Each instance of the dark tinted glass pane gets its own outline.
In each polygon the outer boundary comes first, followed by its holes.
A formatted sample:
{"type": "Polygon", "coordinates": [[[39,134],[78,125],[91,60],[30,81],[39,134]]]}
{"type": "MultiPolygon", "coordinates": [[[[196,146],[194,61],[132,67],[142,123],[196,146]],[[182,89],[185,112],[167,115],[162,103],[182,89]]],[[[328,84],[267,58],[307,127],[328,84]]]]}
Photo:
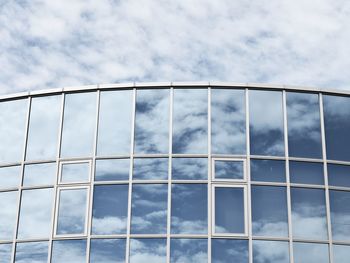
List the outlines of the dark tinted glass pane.
{"type": "Polygon", "coordinates": [[[90,254],[90,263],[120,263],[125,262],[126,239],[91,239],[90,254]]]}
{"type": "Polygon", "coordinates": [[[16,222],[17,206],[17,202],[18,192],[16,191],[12,191],[10,192],[0,192],[0,208],[1,206],[0,213],[0,240],[8,240],[12,239],[14,233],[14,229],[16,222]]]}
{"type": "Polygon", "coordinates": [[[48,260],[48,242],[28,242],[24,243],[17,243],[16,248],[15,262],[22,263],[46,263],[48,260]]]}
{"type": "Polygon", "coordinates": [[[168,153],[169,141],[169,100],[170,94],[169,90],[156,89],[152,90],[137,90],[136,103],[135,139],[135,153],[168,153]]]}
{"type": "Polygon", "coordinates": [[[331,213],[332,233],[334,240],[339,240],[350,241],[350,205],[349,207],[350,201],[350,192],[340,191],[330,191],[330,209],[331,213]]]}
{"type": "Polygon", "coordinates": [[[48,185],[52,185],[55,183],[56,175],[56,163],[45,163],[41,164],[37,164],[25,165],[24,172],[23,185],[26,186],[35,186],[48,185]]]}
{"type": "Polygon", "coordinates": [[[6,263],[11,262],[12,246],[12,244],[0,244],[0,263],[6,263]]]}
{"type": "Polygon", "coordinates": [[[172,179],[175,180],[196,180],[207,179],[208,175],[208,160],[205,158],[173,158],[172,161],[172,179]]]}
{"type": "Polygon", "coordinates": [[[246,127],[245,104],[245,90],[215,89],[211,89],[211,129],[212,135],[211,140],[213,153],[224,154],[246,154],[246,127]]]}
{"type": "Polygon", "coordinates": [[[52,253],[51,262],[54,263],[85,263],[86,261],[86,240],[60,240],[58,241],[53,241],[52,248],[52,253]]]}
{"type": "Polygon", "coordinates": [[[253,262],[256,263],[276,263],[274,262],[283,263],[289,263],[289,246],[288,242],[272,241],[253,240],[253,262]]]}
{"type": "Polygon", "coordinates": [[[168,178],[168,159],[166,158],[144,158],[140,159],[134,159],[133,178],[134,180],[143,179],[160,179],[167,180],[168,178]]]}
{"type": "Polygon", "coordinates": [[[344,245],[333,245],[333,262],[336,263],[348,263],[350,255],[350,246],[344,245]]]}
{"type": "Polygon", "coordinates": [[[252,186],[251,194],[252,208],[252,219],[253,235],[260,236],[271,236],[284,237],[288,236],[288,220],[286,187],[260,186],[252,186]]]}
{"type": "Polygon", "coordinates": [[[95,181],[105,181],[124,180],[128,180],[129,178],[130,164],[130,160],[128,159],[108,159],[106,160],[96,160],[95,175],[95,181]]]}
{"type": "Polygon", "coordinates": [[[290,161],[289,163],[290,175],[290,183],[311,184],[322,185],[324,184],[323,163],[302,162],[294,161],[290,161]]]}
{"type": "Polygon", "coordinates": [[[143,185],[139,184],[134,184],[132,188],[132,211],[131,232],[137,234],[166,234],[167,222],[167,196],[168,184],[147,184],[143,185]]]}
{"type": "Polygon", "coordinates": [[[248,263],[248,240],[223,239],[212,239],[212,263],[222,263],[231,262],[248,263]]]}
{"type": "Polygon", "coordinates": [[[171,239],[171,249],[170,256],[171,254],[170,262],[173,263],[189,262],[194,263],[202,263],[208,261],[207,254],[207,239],[171,239]]]}
{"type": "Polygon", "coordinates": [[[171,233],[176,234],[206,234],[208,226],[207,223],[207,186],[203,184],[173,184],[172,187],[172,197],[171,220],[171,233]]]}
{"type": "Polygon", "coordinates": [[[215,163],[215,178],[218,179],[230,179],[243,180],[244,178],[244,162],[242,161],[228,161],[216,160],[215,163]]]}
{"type": "Polygon", "coordinates": [[[208,93],[207,89],[175,89],[174,92],[173,126],[173,153],[190,153],[194,154],[207,153],[208,119],[207,113],[208,101],[208,93]]]}
{"type": "Polygon", "coordinates": [[[287,92],[287,112],[288,134],[288,142],[289,156],[297,157],[318,158],[322,158],[321,134],[319,105],[318,94],[297,93],[291,92],[287,92]]]}
{"type": "Polygon", "coordinates": [[[293,246],[294,258],[294,263],[328,263],[329,261],[328,245],[326,244],[306,243],[294,242],[293,246]]]}
{"type": "Polygon", "coordinates": [[[346,187],[350,187],[350,166],[333,164],[329,164],[327,165],[328,169],[328,181],[329,185],[333,186],[346,187]]]}
{"type": "Polygon", "coordinates": [[[127,215],[128,193],[128,185],[103,185],[101,186],[95,186],[94,189],[93,207],[92,230],[93,234],[126,234],[127,215]]]}
{"type": "Polygon", "coordinates": [[[10,188],[14,188],[19,186],[20,182],[21,168],[21,166],[11,166],[7,167],[1,167],[0,170],[0,189],[10,188]]]}
{"type": "Polygon", "coordinates": [[[282,97],[282,92],[276,91],[265,91],[249,90],[249,97],[250,121],[250,150],[252,155],[261,155],[284,156],[283,116],[282,97]]]}
{"type": "Polygon", "coordinates": [[[155,239],[131,239],[130,244],[130,263],[141,263],[150,262],[165,263],[166,261],[166,239],[157,239],[153,238],[155,239]]]}
{"type": "Polygon", "coordinates": [[[62,183],[83,182],[88,182],[90,177],[90,164],[86,162],[82,163],[70,163],[62,164],[61,169],[61,181],[62,183]]]}
{"type": "Polygon", "coordinates": [[[284,182],[286,181],[285,170],[285,161],[277,160],[265,160],[251,159],[250,164],[251,180],[254,181],[275,182],[284,182]]]}

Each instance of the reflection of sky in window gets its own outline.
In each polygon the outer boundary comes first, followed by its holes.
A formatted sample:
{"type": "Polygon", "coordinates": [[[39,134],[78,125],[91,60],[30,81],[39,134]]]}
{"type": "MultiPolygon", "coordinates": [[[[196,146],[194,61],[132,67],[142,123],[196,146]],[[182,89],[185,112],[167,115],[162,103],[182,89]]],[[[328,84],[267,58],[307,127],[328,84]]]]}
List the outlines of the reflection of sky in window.
{"type": "Polygon", "coordinates": [[[0,263],[7,263],[11,261],[12,247],[12,243],[10,244],[0,244],[0,263]]]}
{"type": "Polygon", "coordinates": [[[328,163],[327,165],[328,169],[328,181],[329,185],[335,186],[346,187],[350,187],[350,166],[347,165],[343,165],[333,164],[328,163]]]}
{"type": "Polygon", "coordinates": [[[90,171],[90,164],[86,162],[87,163],[70,163],[62,164],[61,169],[61,182],[65,183],[80,182],[85,182],[89,181],[90,171]]]}
{"type": "Polygon", "coordinates": [[[293,245],[294,259],[294,263],[328,263],[329,256],[328,251],[328,246],[327,244],[305,243],[298,242],[294,242],[293,245]]]}
{"type": "Polygon", "coordinates": [[[253,181],[274,182],[285,182],[286,180],[285,169],[285,161],[279,160],[267,160],[251,159],[250,164],[251,180],[253,181]]]}
{"type": "Polygon", "coordinates": [[[37,164],[25,165],[24,170],[23,186],[32,186],[37,185],[35,186],[46,185],[52,185],[55,183],[56,175],[56,163],[44,163],[40,164],[37,164]]]}
{"type": "Polygon", "coordinates": [[[86,240],[60,240],[58,241],[53,241],[52,248],[52,253],[51,262],[54,263],[85,263],[86,261],[86,240]]]}
{"type": "Polygon", "coordinates": [[[248,240],[230,239],[213,239],[211,240],[212,244],[212,263],[224,263],[231,262],[248,263],[248,240]]]}
{"type": "Polygon", "coordinates": [[[242,180],[244,177],[244,165],[243,161],[226,161],[216,160],[215,163],[215,178],[218,179],[237,179],[242,180]]]}
{"type": "Polygon", "coordinates": [[[244,90],[216,89],[211,89],[211,128],[212,136],[211,140],[213,153],[224,154],[245,154],[246,150],[246,135],[245,137],[246,130],[245,107],[245,94],[244,90]]]}
{"type": "Polygon", "coordinates": [[[28,263],[32,262],[37,263],[46,263],[48,260],[48,242],[27,242],[25,243],[17,243],[16,248],[15,262],[18,263],[28,263]]]}
{"type": "Polygon", "coordinates": [[[162,179],[167,180],[168,178],[168,158],[141,158],[137,159],[134,159],[133,175],[133,179],[136,180],[141,179],[162,179]]]}
{"type": "Polygon", "coordinates": [[[172,194],[171,221],[171,232],[174,234],[207,234],[207,185],[203,184],[172,184],[172,194]]]}
{"type": "Polygon", "coordinates": [[[206,180],[208,176],[208,162],[207,158],[173,158],[172,161],[172,179],[175,180],[200,180],[202,179],[206,180]]]}
{"type": "Polygon", "coordinates": [[[350,205],[349,207],[350,201],[350,192],[341,191],[337,191],[331,190],[330,193],[330,209],[331,213],[332,233],[334,240],[339,240],[350,241],[350,205]]]}
{"type": "Polygon", "coordinates": [[[346,245],[333,245],[333,262],[336,263],[348,263],[350,254],[350,246],[346,245]]]}
{"type": "Polygon", "coordinates": [[[18,193],[17,191],[14,191],[10,192],[4,192],[0,193],[0,208],[1,206],[0,213],[0,240],[7,240],[12,239],[13,235],[13,231],[16,223],[17,205],[17,199],[18,193]]]}
{"type": "Polygon", "coordinates": [[[166,239],[159,239],[153,238],[151,239],[131,239],[130,244],[130,263],[166,263],[166,239]]]}
{"type": "Polygon", "coordinates": [[[290,179],[291,183],[312,184],[318,185],[322,185],[324,184],[323,163],[304,162],[290,161],[289,163],[290,175],[290,179]]]}
{"type": "Polygon", "coordinates": [[[20,183],[21,166],[11,166],[7,167],[1,167],[0,170],[0,188],[4,189],[7,188],[11,188],[18,187],[20,183]]]}
{"type": "Polygon", "coordinates": [[[110,181],[127,180],[129,179],[130,161],[129,159],[107,159],[105,160],[96,160],[95,173],[95,181],[110,181]]]}
{"type": "Polygon", "coordinates": [[[171,243],[170,248],[171,246],[170,256],[171,254],[170,263],[200,263],[207,262],[207,239],[171,239],[171,243]]]}
{"type": "Polygon", "coordinates": [[[205,89],[174,89],[173,127],[173,153],[187,153],[196,154],[207,153],[208,119],[208,111],[207,106],[208,102],[208,91],[205,89]]]}
{"type": "Polygon", "coordinates": [[[256,263],[267,263],[271,262],[271,263],[275,262],[282,263],[289,263],[289,246],[288,242],[274,241],[270,241],[254,240],[253,243],[253,262],[256,263]]]}
{"type": "Polygon", "coordinates": [[[131,229],[131,233],[138,234],[166,234],[167,222],[167,196],[168,184],[147,184],[143,185],[139,184],[134,184],[132,188],[132,212],[131,229]]]}
{"type": "Polygon", "coordinates": [[[90,254],[90,263],[124,263],[125,261],[126,240],[124,239],[91,239],[90,254]]]}

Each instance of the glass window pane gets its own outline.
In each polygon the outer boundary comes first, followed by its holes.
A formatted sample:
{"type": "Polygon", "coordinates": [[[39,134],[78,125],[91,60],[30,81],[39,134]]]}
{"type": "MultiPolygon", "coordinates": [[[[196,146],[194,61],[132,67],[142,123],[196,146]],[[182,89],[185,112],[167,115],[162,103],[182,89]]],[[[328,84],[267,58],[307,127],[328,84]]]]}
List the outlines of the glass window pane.
{"type": "Polygon", "coordinates": [[[244,178],[244,162],[242,161],[229,161],[215,160],[215,178],[218,179],[230,179],[243,180],[244,178]]]}
{"type": "Polygon", "coordinates": [[[128,185],[102,185],[100,186],[95,186],[94,191],[92,227],[92,234],[126,234],[127,218],[128,194],[128,185]]]}
{"type": "Polygon", "coordinates": [[[95,181],[110,181],[129,180],[130,160],[128,159],[109,159],[104,160],[96,160],[95,175],[95,181]]]}
{"type": "Polygon", "coordinates": [[[294,242],[293,246],[294,256],[294,263],[328,263],[329,261],[328,245],[326,244],[306,243],[294,242]]]}
{"type": "Polygon", "coordinates": [[[18,238],[22,239],[25,238],[48,238],[51,232],[52,210],[53,203],[54,197],[54,191],[51,187],[47,189],[23,190],[22,194],[20,212],[19,225],[18,234],[18,238]]]}
{"type": "Polygon", "coordinates": [[[61,103],[62,99],[61,95],[57,96],[33,97],[31,104],[30,120],[29,125],[27,146],[26,155],[26,160],[36,160],[55,159],[57,154],[58,139],[59,133],[61,110],[61,103]]]}
{"type": "Polygon", "coordinates": [[[51,263],[85,263],[86,261],[86,240],[58,240],[60,241],[55,240],[57,241],[53,241],[52,248],[52,252],[51,263]]]}
{"type": "Polygon", "coordinates": [[[250,162],[251,167],[250,165],[251,179],[253,181],[274,182],[286,182],[286,176],[285,174],[286,170],[285,165],[285,161],[279,160],[266,160],[252,159],[250,162]]]}
{"type": "Polygon", "coordinates": [[[87,189],[66,189],[59,191],[59,206],[57,228],[57,234],[83,234],[85,231],[85,224],[87,205],[87,189]]]}
{"type": "Polygon", "coordinates": [[[262,186],[252,186],[251,194],[252,208],[252,221],[253,235],[258,236],[265,236],[288,237],[288,223],[287,200],[286,187],[262,186]]]}
{"type": "Polygon", "coordinates": [[[324,116],[325,134],[326,140],[327,158],[333,160],[337,160],[350,161],[350,139],[349,135],[350,125],[350,97],[333,96],[325,95],[323,96],[324,108],[324,116]]]}
{"type": "Polygon", "coordinates": [[[264,91],[250,90],[249,93],[250,126],[250,151],[252,155],[284,156],[284,146],[283,123],[282,91],[264,91]]]}
{"type": "Polygon", "coordinates": [[[345,165],[331,164],[328,163],[327,168],[328,166],[328,181],[329,185],[333,186],[346,187],[350,187],[350,166],[345,165]]]}
{"type": "Polygon", "coordinates": [[[323,163],[303,162],[294,161],[290,161],[289,163],[290,175],[290,179],[291,183],[309,184],[322,185],[324,184],[323,163]]]}
{"type": "Polygon", "coordinates": [[[319,104],[318,94],[297,93],[293,92],[287,92],[286,98],[287,102],[287,112],[288,134],[288,144],[289,156],[311,158],[322,158],[322,153],[321,136],[319,104]]]}
{"type": "Polygon", "coordinates": [[[117,91],[102,91],[100,94],[100,104],[98,136],[97,151],[97,155],[102,156],[124,154],[129,154],[131,145],[130,143],[131,137],[133,98],[133,94],[132,90],[121,90],[117,91]]]}
{"type": "Polygon", "coordinates": [[[158,180],[156,179],[163,180],[161,179],[166,180],[168,179],[168,158],[143,158],[139,159],[134,159],[133,178],[135,180],[142,180],[151,179],[158,180]]]}
{"type": "Polygon", "coordinates": [[[94,140],[96,117],[96,99],[97,97],[95,92],[91,93],[85,93],[67,94],[65,97],[65,103],[62,135],[61,156],[64,157],[71,157],[90,156],[92,155],[94,140]]]}
{"type": "Polygon", "coordinates": [[[125,258],[126,252],[125,254],[126,246],[126,240],[124,239],[91,239],[90,256],[90,263],[121,263],[125,262],[125,258]]]}
{"type": "Polygon", "coordinates": [[[289,246],[288,242],[272,241],[253,240],[253,262],[256,263],[271,263],[275,262],[282,263],[289,263],[289,246]]]}
{"type": "Polygon", "coordinates": [[[208,160],[205,158],[173,158],[172,161],[172,179],[175,180],[206,180],[208,177],[208,160]]]}
{"type": "Polygon", "coordinates": [[[0,208],[1,206],[0,213],[0,240],[10,240],[13,238],[15,223],[16,225],[17,207],[17,200],[18,192],[16,191],[13,191],[9,192],[0,192],[0,208]]]}
{"type": "Polygon", "coordinates": [[[176,234],[206,234],[208,226],[207,223],[207,185],[203,184],[173,184],[172,186],[171,221],[171,233],[176,234]]]}
{"type": "Polygon", "coordinates": [[[320,189],[295,188],[291,188],[291,203],[292,213],[293,233],[293,237],[297,238],[318,239],[327,239],[327,229],[326,214],[325,195],[324,190],[320,189]]]}
{"type": "Polygon", "coordinates": [[[6,263],[11,262],[12,250],[12,244],[0,244],[0,263],[6,263]]]}
{"type": "Polygon", "coordinates": [[[25,165],[24,170],[23,186],[37,186],[48,185],[52,185],[55,183],[56,175],[56,163],[43,163],[41,164],[37,164],[25,165]]]}
{"type": "Polygon", "coordinates": [[[155,89],[151,90],[137,90],[136,103],[135,140],[135,153],[168,153],[169,145],[169,104],[170,92],[166,89],[155,89]]]}
{"type": "Polygon", "coordinates": [[[244,189],[241,187],[215,187],[215,233],[245,233],[245,220],[244,209],[245,211],[244,202],[244,189]]]}
{"type": "Polygon", "coordinates": [[[168,184],[134,184],[132,188],[132,212],[131,229],[131,233],[138,234],[166,234],[167,224],[167,196],[168,184]]]}
{"type": "Polygon", "coordinates": [[[196,154],[207,153],[208,119],[207,113],[208,101],[208,89],[174,89],[173,123],[173,145],[172,147],[173,153],[189,153],[196,154]]]}
{"type": "Polygon", "coordinates": [[[330,206],[331,216],[332,230],[333,240],[350,241],[350,205],[349,207],[350,201],[350,192],[342,191],[336,191],[330,190],[330,206]]]}
{"type": "Polygon", "coordinates": [[[350,246],[344,245],[333,245],[333,262],[336,263],[348,263],[350,255],[350,246]]]}
{"type": "Polygon", "coordinates": [[[16,248],[15,262],[22,263],[47,263],[48,259],[48,242],[28,242],[24,243],[17,243],[16,248]]]}
{"type": "Polygon", "coordinates": [[[212,135],[211,139],[212,145],[212,152],[219,154],[246,154],[246,127],[245,104],[245,90],[217,89],[211,89],[211,129],[212,135]]]}
{"type": "Polygon", "coordinates": [[[211,240],[212,244],[212,263],[222,263],[231,262],[248,263],[248,240],[228,239],[213,239],[211,240]]]}
{"type": "Polygon", "coordinates": [[[20,181],[21,170],[21,166],[11,166],[7,167],[1,167],[0,170],[0,189],[19,187],[20,181]]]}
{"type": "Polygon", "coordinates": [[[130,244],[130,263],[143,263],[148,262],[165,263],[166,261],[166,239],[159,239],[154,238],[150,239],[131,239],[130,244]]]}
{"type": "Polygon", "coordinates": [[[170,256],[171,254],[170,263],[182,263],[186,262],[190,263],[203,263],[208,261],[207,250],[208,245],[207,244],[207,239],[171,239],[171,249],[170,256]]]}
{"type": "Polygon", "coordinates": [[[16,100],[3,102],[0,103],[0,139],[1,137],[0,146],[0,163],[19,162],[23,157],[23,151],[25,132],[27,113],[28,105],[27,107],[28,99],[24,99],[20,100],[16,100]]]}
{"type": "Polygon", "coordinates": [[[90,164],[88,163],[66,163],[61,165],[61,181],[62,183],[83,182],[87,182],[89,181],[90,173],[90,164]]]}

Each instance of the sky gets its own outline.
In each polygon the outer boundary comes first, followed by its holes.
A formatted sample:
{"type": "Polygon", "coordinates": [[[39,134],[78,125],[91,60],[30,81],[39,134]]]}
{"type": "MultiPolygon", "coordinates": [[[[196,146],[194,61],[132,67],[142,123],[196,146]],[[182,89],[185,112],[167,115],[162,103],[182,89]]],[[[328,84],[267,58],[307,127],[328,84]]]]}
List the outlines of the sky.
{"type": "Polygon", "coordinates": [[[4,94],[21,91],[105,83],[165,81],[224,81],[244,83],[249,82],[309,86],[324,88],[350,89],[350,26],[350,0],[255,0],[179,0],[175,1],[155,0],[62,0],[58,1],[46,0],[16,0],[12,1],[0,0],[0,93],[4,94]]]}

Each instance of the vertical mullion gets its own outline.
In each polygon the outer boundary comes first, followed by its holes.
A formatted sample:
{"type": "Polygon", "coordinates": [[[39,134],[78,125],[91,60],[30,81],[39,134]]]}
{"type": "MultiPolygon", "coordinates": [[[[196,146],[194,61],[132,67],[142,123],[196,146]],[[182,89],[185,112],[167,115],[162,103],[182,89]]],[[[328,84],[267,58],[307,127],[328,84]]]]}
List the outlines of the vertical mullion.
{"type": "Polygon", "coordinates": [[[212,200],[211,177],[212,179],[211,170],[212,172],[211,166],[212,162],[211,153],[212,152],[211,147],[211,112],[212,114],[211,107],[211,88],[209,85],[208,90],[208,110],[207,108],[208,116],[208,148],[207,146],[208,152],[208,157],[207,161],[208,165],[208,176],[207,181],[208,179],[207,188],[207,195],[208,195],[207,199],[208,205],[207,203],[208,215],[208,237],[207,241],[208,245],[207,247],[208,263],[211,263],[211,248],[212,226],[212,200]]]}

